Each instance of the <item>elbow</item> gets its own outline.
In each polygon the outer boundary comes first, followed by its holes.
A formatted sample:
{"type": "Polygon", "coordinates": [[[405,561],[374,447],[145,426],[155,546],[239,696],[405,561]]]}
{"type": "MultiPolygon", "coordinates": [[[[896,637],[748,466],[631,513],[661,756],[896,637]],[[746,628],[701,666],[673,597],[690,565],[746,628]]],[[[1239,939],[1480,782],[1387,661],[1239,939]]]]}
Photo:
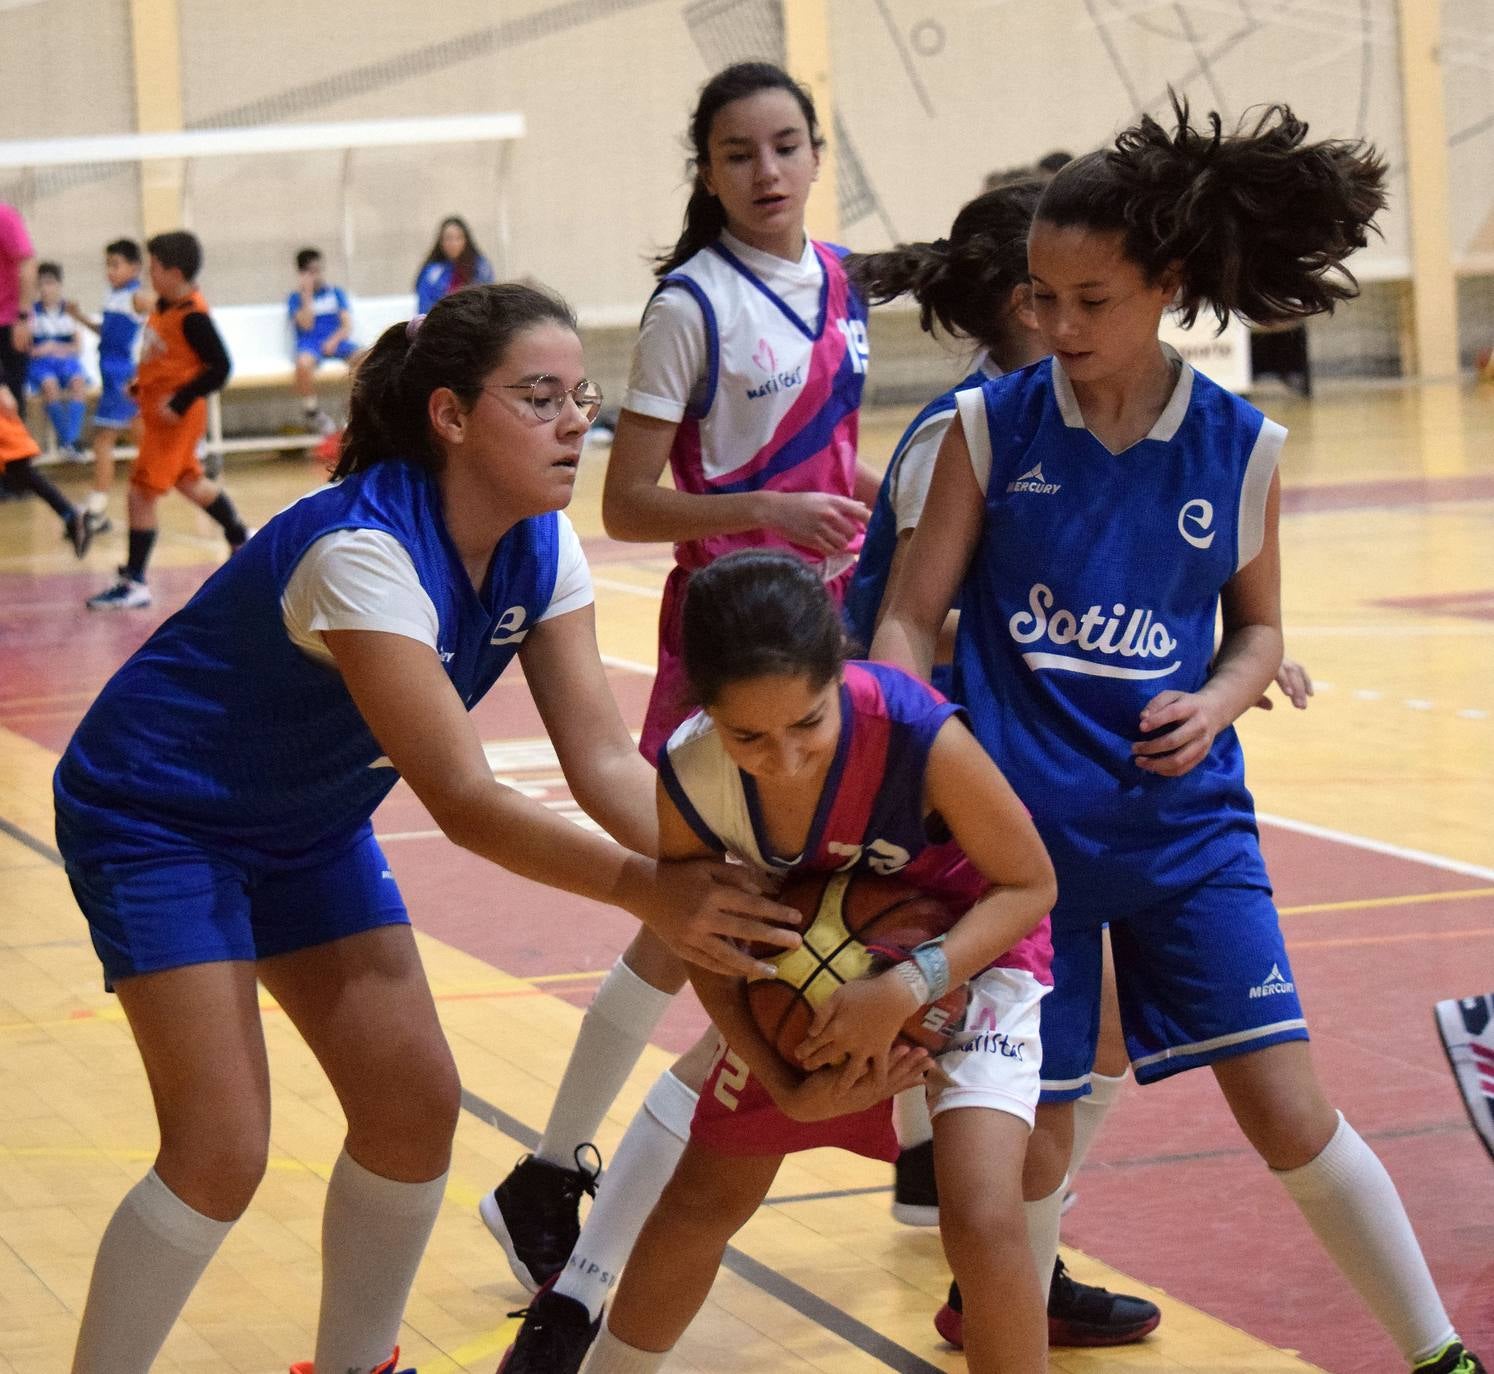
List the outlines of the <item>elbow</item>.
{"type": "Polygon", "coordinates": [[[646,541],[646,535],[641,532],[637,514],[637,503],[630,489],[615,490],[609,483],[604,489],[602,505],[602,518],[605,531],[610,538],[624,542],[635,542],[646,541]]]}

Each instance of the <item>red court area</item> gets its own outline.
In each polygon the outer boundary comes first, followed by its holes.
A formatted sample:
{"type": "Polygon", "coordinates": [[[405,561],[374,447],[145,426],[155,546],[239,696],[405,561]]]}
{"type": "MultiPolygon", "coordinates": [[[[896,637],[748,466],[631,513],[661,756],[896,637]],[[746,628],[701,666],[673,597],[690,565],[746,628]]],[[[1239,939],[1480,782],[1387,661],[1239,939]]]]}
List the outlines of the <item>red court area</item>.
{"type": "MultiPolygon", "coordinates": [[[[1401,1188],[1454,1321],[1473,1348],[1494,1351],[1494,1171],[1468,1125],[1433,1030],[1432,1002],[1494,987],[1494,877],[1268,824],[1262,834],[1322,1075],[1334,1100],[1379,1153],[1401,1188]]],[[[1194,1072],[1127,1095],[1111,1116],[1077,1185],[1079,1203],[1065,1220],[1064,1241],[1336,1374],[1371,1374],[1403,1368],[1387,1340],[1319,1249],[1300,1215],[1238,1134],[1208,1073],[1194,1072]]],[[[635,927],[624,913],[524,883],[455,848],[437,835],[425,810],[401,784],[375,819],[419,927],[513,975],[543,978],[542,989],[583,1006],[635,927]]],[[[199,569],[162,569],[154,582],[159,609],[144,616],[90,617],[81,604],[91,585],[80,575],[0,577],[0,649],[5,663],[0,724],[57,751],[108,674],[204,576],[199,569]]],[[[519,672],[501,681],[475,714],[496,775],[564,812],[572,806],[519,672]]],[[[641,723],[649,679],[615,668],[608,673],[629,725],[641,723]]],[[[683,1049],[704,1022],[687,995],[666,1019],[658,1039],[683,1049]]],[[[523,1104],[497,1104],[522,1115],[523,1104]]]]}

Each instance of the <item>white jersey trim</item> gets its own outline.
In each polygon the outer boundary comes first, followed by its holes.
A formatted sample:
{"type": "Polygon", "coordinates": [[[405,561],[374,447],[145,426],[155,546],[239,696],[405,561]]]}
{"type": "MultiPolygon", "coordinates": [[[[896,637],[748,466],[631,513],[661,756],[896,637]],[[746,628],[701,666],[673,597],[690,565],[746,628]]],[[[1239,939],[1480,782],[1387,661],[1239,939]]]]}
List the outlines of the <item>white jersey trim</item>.
{"type": "Polygon", "coordinates": [[[956,392],[955,401],[969,450],[972,469],[980,491],[985,494],[988,488],[993,464],[993,454],[984,398],[984,391],[979,387],[956,392]]]}
{"type": "Polygon", "coordinates": [[[1267,499],[1273,475],[1277,468],[1287,432],[1284,427],[1268,418],[1264,418],[1246,465],[1239,499],[1236,571],[1246,566],[1260,553],[1264,542],[1267,499]]]}
{"type": "MultiPolygon", "coordinates": [[[[1195,372],[1170,344],[1161,343],[1161,347],[1165,357],[1180,370],[1170,398],[1144,439],[1168,442],[1173,439],[1186,416],[1191,400],[1195,372]]],[[[1050,358],[1054,394],[1062,419],[1068,428],[1088,429],[1070,380],[1058,359],[1050,358]]]]}

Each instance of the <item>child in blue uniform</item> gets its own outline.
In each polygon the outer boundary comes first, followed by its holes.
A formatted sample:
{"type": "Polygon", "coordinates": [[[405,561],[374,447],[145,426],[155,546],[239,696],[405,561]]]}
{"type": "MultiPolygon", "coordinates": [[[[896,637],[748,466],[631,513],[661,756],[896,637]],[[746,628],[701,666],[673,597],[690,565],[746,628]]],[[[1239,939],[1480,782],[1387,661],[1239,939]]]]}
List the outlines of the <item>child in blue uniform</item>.
{"type": "Polygon", "coordinates": [[[141,284],[142,255],[138,243],[128,238],[111,241],[105,248],[104,269],[109,288],[99,319],[90,318],[70,302],[69,310],[76,321],[99,335],[98,352],[101,389],[93,420],[94,485],[86,500],[85,517],[93,534],[106,532],[112,527],[106,511],[114,479],[115,448],[118,435],[132,426],[139,410],[128,389],[135,375],[141,327],[155,302],[155,296],[141,284]]]}
{"type": "Polygon", "coordinates": [[[915,1057],[892,1045],[900,1024],[948,982],[971,981],[965,1038],[939,1057],[940,1079],[929,1087],[945,1206],[940,1224],[951,1264],[980,1294],[968,1303],[970,1370],[1036,1374],[1047,1367],[1042,1301],[1020,1208],[1022,1161],[1036,1093],[1039,1006],[1048,985],[1047,905],[1053,895],[1051,870],[1021,804],[960,719],[960,710],[895,668],[844,662],[845,640],[834,603],[818,575],[790,554],[756,549],[726,556],[693,575],[683,610],[682,641],[686,673],[703,709],[677,729],[660,759],[660,849],[675,855],[730,853],[756,871],[879,872],[943,897],[953,917],[932,972],[933,946],[921,947],[917,962],[841,986],[816,1015],[800,1051],[808,1076],[785,1065],[747,1014],[741,980],[691,975],[727,1045],[706,1077],[684,1155],[631,1253],[615,1301],[584,1367],[599,1374],[657,1369],[705,1299],[728,1240],[761,1204],[785,1153],[829,1144],[885,1159],[895,1150],[887,1096],[921,1070],[915,1057]]]}
{"type": "Polygon", "coordinates": [[[320,407],[315,388],[315,372],[324,360],[337,360],[351,364],[360,350],[351,338],[352,320],[349,299],[342,288],[325,281],[323,256],[318,249],[307,247],[297,252],[298,287],[287,298],[287,313],[295,334],[294,355],[294,388],[301,401],[304,422],[308,430],[326,435],[336,432],[336,422],[320,407]]]}
{"type": "MultiPolygon", "coordinates": [[[[741,971],[756,965],[719,936],[739,933],[737,913],[782,913],[723,866],[658,866],[652,773],[639,757],[611,699],[596,649],[589,572],[565,516],[585,431],[602,398],[585,374],[573,316],[559,300],[522,286],[464,291],[423,320],[387,329],[360,373],[336,482],[279,513],[120,669],[82,720],[55,773],[58,845],[102,962],[141,1050],[162,1130],[156,1165],[120,1205],[99,1247],[73,1374],[145,1374],[201,1272],[252,1195],[263,1170],[269,1130],[268,1078],[255,986],[263,981],[318,1055],[348,1116],[347,1145],[332,1174],[323,1237],[323,1293],[315,1367],[354,1374],[390,1369],[400,1315],[441,1198],[459,1101],[455,1067],[439,1027],[398,888],[371,831],[370,814],[402,775],[453,841],[528,877],[623,905],[651,923],[677,953],[741,971]],[[518,655],[582,804],[635,854],[577,828],[494,781],[466,714],[518,655]]],[[[778,944],[797,939],[750,920],[778,944]]]]}
{"type": "Polygon", "coordinates": [[[29,390],[42,397],[63,457],[77,458],[85,406],[86,381],[80,358],[80,343],[72,312],[62,294],[62,268],[55,262],[42,262],[37,268],[38,298],[33,307],[31,322],[32,344],[28,375],[29,390]]]}
{"type": "Polygon", "coordinates": [[[955,685],[980,737],[1031,809],[1059,873],[1060,902],[1054,913],[1056,991],[1044,1016],[1044,1101],[1029,1168],[1052,1191],[1031,1206],[1033,1230],[1055,1236],[1076,1100],[1088,1091],[1098,1020],[1101,928],[1109,922],[1128,1049],[1140,1082],[1209,1065],[1241,1127],[1415,1370],[1470,1374],[1483,1368],[1456,1338],[1393,1184],[1372,1151],[1326,1100],[1307,1053],[1307,1032],[1263,864],[1233,720],[1257,701],[1281,663],[1276,466],[1285,431],[1190,368],[1156,339],[1161,314],[1177,299],[1188,319],[1207,309],[1266,323],[1322,312],[1356,291],[1338,265],[1361,244],[1384,200],[1384,163],[1360,144],[1306,142],[1306,126],[1279,106],[1236,135],[1193,130],[1181,105],[1173,132],[1146,118],[1105,150],[1065,165],[1043,193],[1028,244],[1035,313],[1053,358],[960,394],[909,560],[875,640],[874,654],[927,673],[948,607],[961,596],[955,685]]]}

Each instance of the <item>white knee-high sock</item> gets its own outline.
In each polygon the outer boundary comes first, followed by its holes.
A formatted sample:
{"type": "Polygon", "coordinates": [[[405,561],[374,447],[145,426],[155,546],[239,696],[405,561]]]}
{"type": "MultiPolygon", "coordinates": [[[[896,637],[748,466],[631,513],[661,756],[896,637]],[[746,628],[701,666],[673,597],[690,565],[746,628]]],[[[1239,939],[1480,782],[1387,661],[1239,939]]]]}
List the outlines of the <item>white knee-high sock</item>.
{"type": "Polygon", "coordinates": [[[580,1374],[653,1374],[662,1368],[670,1352],[652,1352],[639,1350],[626,1344],[612,1334],[604,1323],[581,1368],[580,1374]]]}
{"type": "Polygon", "coordinates": [[[556,1281],[555,1291],[584,1303],[594,1320],[601,1312],[606,1298],[653,1207],[673,1173],[687,1141],[698,1095],[667,1070],[655,1082],[616,1150],[565,1269],[556,1281]]]}
{"type": "Polygon", "coordinates": [[[673,999],[673,995],[655,988],[631,970],[620,956],[585,1014],[541,1140],[535,1152],[539,1159],[566,1169],[575,1169],[575,1148],[594,1139],[602,1119],[639,1058],[654,1028],[673,999]]]}
{"type": "Polygon", "coordinates": [[[1091,1090],[1089,1095],[1076,1100],[1074,1110],[1073,1144],[1068,1174],[1071,1180],[1076,1178],[1109,1110],[1119,1098],[1130,1076],[1128,1071],[1118,1076],[1106,1076],[1093,1071],[1090,1078],[1091,1090]]]}
{"type": "Polygon", "coordinates": [[[195,1285],[233,1225],[200,1214],[174,1194],[152,1169],[123,1199],[105,1231],[95,1261],[72,1368],[74,1374],[147,1374],[195,1285]]]}
{"type": "Polygon", "coordinates": [[[897,1140],[900,1148],[906,1150],[930,1141],[934,1135],[927,1099],[927,1090],[921,1085],[898,1094],[894,1099],[894,1123],[897,1140]]]}
{"type": "Polygon", "coordinates": [[[1040,1286],[1046,1300],[1058,1254],[1059,1232],[1063,1198],[1068,1181],[1067,1177],[1051,1194],[1044,1198],[1024,1203],[1028,1237],[1040,1286]]]}
{"type": "Polygon", "coordinates": [[[335,1164],[327,1195],[322,1228],[322,1290],[314,1367],[342,1374],[365,1374],[390,1357],[396,1344],[404,1307],[441,1204],[447,1175],[419,1184],[386,1179],[360,1166],[344,1149],[335,1164]]]}
{"type": "Polygon", "coordinates": [[[1395,1185],[1379,1159],[1340,1113],[1337,1131],[1317,1157],[1299,1169],[1274,1171],[1327,1251],[1410,1363],[1433,1355],[1456,1335],[1438,1294],[1395,1185]]]}

